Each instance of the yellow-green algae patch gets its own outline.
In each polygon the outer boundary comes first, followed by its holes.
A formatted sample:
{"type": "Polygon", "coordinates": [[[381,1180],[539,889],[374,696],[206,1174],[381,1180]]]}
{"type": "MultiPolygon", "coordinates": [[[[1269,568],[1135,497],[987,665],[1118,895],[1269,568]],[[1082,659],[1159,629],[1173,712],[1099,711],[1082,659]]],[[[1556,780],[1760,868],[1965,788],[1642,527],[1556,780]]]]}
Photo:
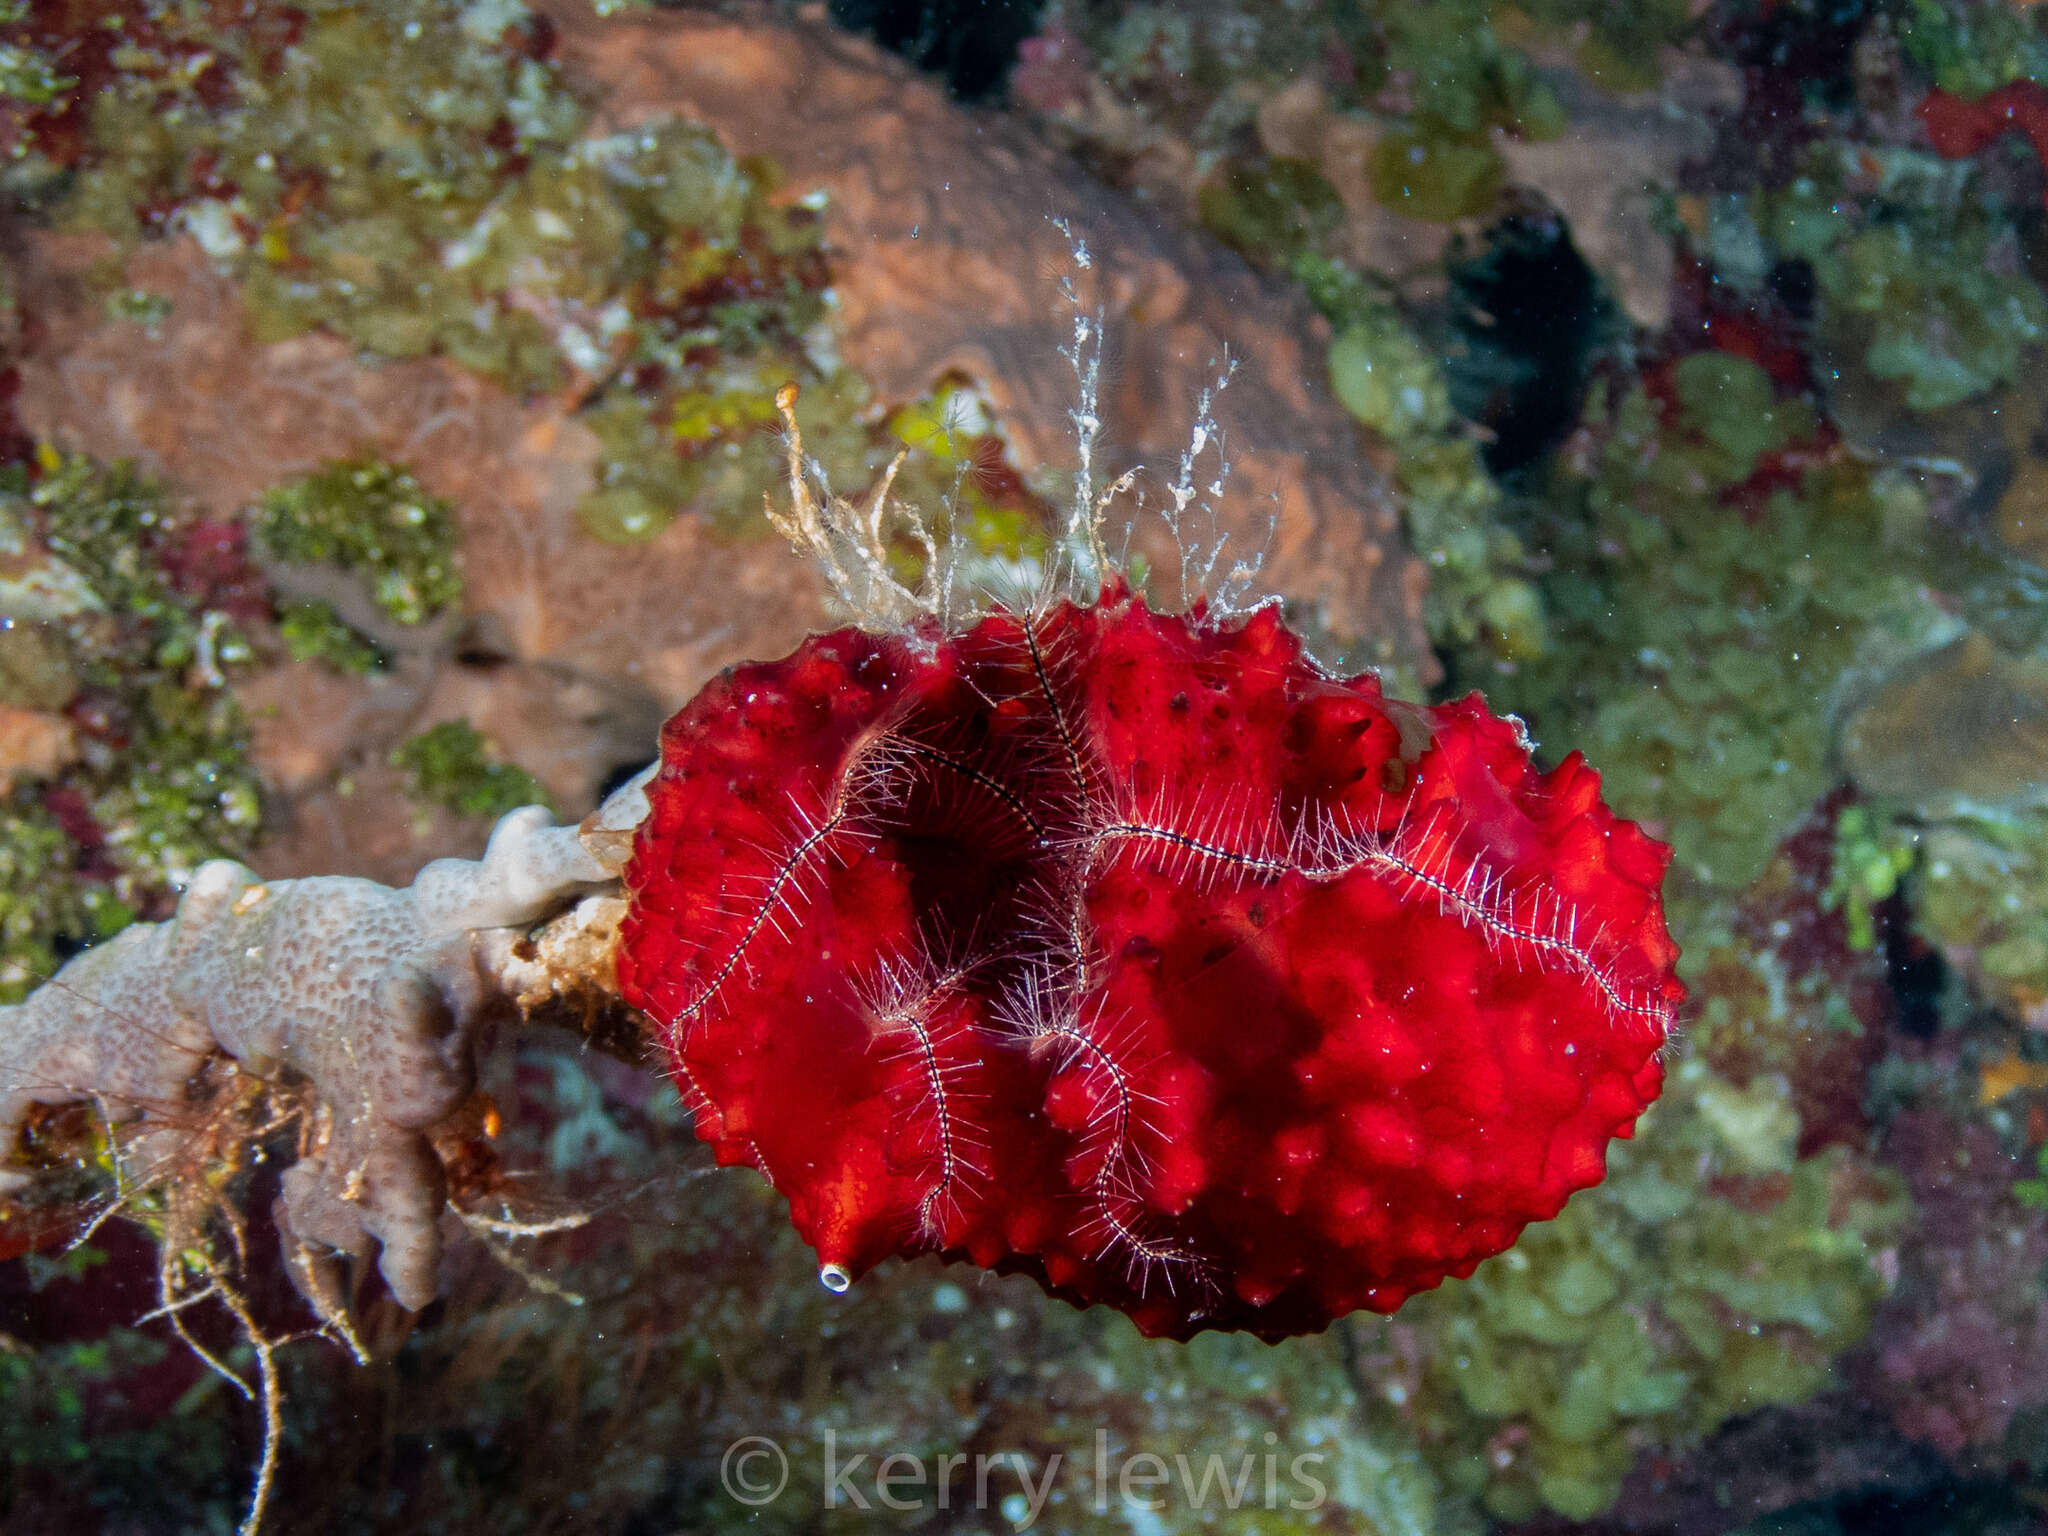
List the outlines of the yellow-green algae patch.
{"type": "MultiPolygon", "coordinates": [[[[524,393],[569,391],[604,446],[583,519],[602,538],[646,539],[688,506],[748,517],[768,453],[759,447],[759,406],[785,378],[805,383],[814,404],[849,412],[866,404],[833,353],[819,220],[801,200],[776,199],[773,166],[735,161],[702,128],[672,120],[604,138],[586,137],[588,114],[548,60],[547,25],[515,1],[310,0],[287,11],[258,5],[228,27],[174,6],[149,4],[88,104],[90,139],[76,167],[61,176],[48,167],[38,196],[57,225],[106,231],[122,243],[182,231],[242,278],[250,330],[262,341],[324,328],[381,357],[441,354],[524,393]]],[[[810,430],[830,446],[823,417],[810,430]]]]}
{"type": "Polygon", "coordinates": [[[277,559],[292,563],[334,565],[362,577],[375,603],[393,622],[405,625],[422,624],[461,599],[462,586],[456,559],[456,526],[452,504],[429,494],[408,471],[376,460],[338,462],[266,494],[255,516],[258,541],[277,559]]]}
{"type": "Polygon", "coordinates": [[[20,465],[0,473],[0,548],[15,551],[0,564],[0,631],[26,637],[4,647],[14,663],[0,671],[0,704],[62,714],[77,735],[79,754],[51,778],[24,777],[0,801],[0,999],[22,997],[72,949],[110,935],[142,912],[157,912],[206,858],[246,853],[260,822],[260,784],[249,759],[245,721],[226,685],[227,674],[248,660],[248,647],[229,617],[182,592],[164,564],[193,521],[132,471],[44,451],[35,477],[20,465]]]}
{"type": "Polygon", "coordinates": [[[502,758],[495,745],[465,720],[444,721],[406,740],[391,752],[389,762],[406,773],[409,794],[464,815],[495,818],[526,805],[549,805],[549,795],[531,775],[502,758]]]}

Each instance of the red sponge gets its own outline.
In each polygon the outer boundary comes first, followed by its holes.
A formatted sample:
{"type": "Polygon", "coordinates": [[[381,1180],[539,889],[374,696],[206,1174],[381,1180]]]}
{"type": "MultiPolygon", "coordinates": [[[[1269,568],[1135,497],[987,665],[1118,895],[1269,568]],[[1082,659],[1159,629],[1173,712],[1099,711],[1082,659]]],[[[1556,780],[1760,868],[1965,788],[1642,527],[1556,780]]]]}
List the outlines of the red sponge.
{"type": "Polygon", "coordinates": [[[890,1255],[931,1252],[1037,1276],[1057,1296],[1119,1307],[1153,1335],[1242,1328],[1269,1339],[1315,1330],[1359,1306],[1383,1311],[1498,1252],[1602,1175],[1607,1140],[1627,1133],[1661,1087],[1660,1051],[1682,993],[1658,895],[1669,851],[1601,803],[1598,778],[1576,754],[1542,774],[1517,723],[1492,716],[1478,696],[1428,709],[1383,699],[1376,679],[1326,677],[1270,608],[1232,625],[1151,612],[1119,584],[1093,604],[987,617],[963,634],[839,632],[811,639],[786,660],[730,670],[670,721],[633,862],[621,971],[627,997],[666,1027],[675,1074],[722,1161],[757,1166],[783,1194],[836,1289],[890,1255]]]}

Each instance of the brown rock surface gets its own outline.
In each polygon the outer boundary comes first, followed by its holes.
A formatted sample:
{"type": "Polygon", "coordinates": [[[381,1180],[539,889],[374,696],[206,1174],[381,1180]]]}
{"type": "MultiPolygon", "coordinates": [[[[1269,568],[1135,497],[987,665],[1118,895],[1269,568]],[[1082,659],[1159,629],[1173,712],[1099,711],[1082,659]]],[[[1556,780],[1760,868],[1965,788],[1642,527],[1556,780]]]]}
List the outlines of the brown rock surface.
{"type": "Polygon", "coordinates": [[[718,667],[739,656],[779,654],[823,615],[807,572],[770,541],[722,541],[697,519],[679,518],[656,541],[629,548],[606,547],[579,529],[573,509],[590,484],[597,441],[553,399],[524,402],[442,358],[368,363],[339,339],[321,333],[260,346],[246,337],[237,289],[186,239],[144,247],[128,265],[128,283],[171,300],[170,315],[151,331],[101,318],[82,276],[98,245],[62,238],[36,240],[19,288],[49,340],[23,362],[22,418],[30,430],[106,458],[131,457],[216,515],[232,516],[275,484],[337,457],[368,453],[411,466],[431,491],[453,502],[461,518],[463,576],[470,610],[489,614],[513,654],[644,687],[672,709],[718,667]]]}
{"type": "Polygon", "coordinates": [[[70,722],[58,715],[0,704],[0,795],[8,792],[17,780],[49,778],[77,758],[77,745],[70,722]]]}
{"type": "Polygon", "coordinates": [[[1567,218],[1577,249],[1612,288],[1629,318],[1648,329],[1661,329],[1669,323],[1674,259],[1672,241],[1655,226],[1654,209],[1658,196],[1680,185],[1683,165],[1706,157],[1713,147],[1717,117],[1739,110],[1743,88],[1740,74],[1728,64],[1667,48],[1663,56],[1660,83],[1652,89],[1617,96],[1590,81],[1576,68],[1552,67],[1542,73],[1565,107],[1569,122],[1559,137],[1529,141],[1501,134],[1495,138],[1514,182],[1537,189],[1567,218]]]}
{"type": "MultiPolygon", "coordinates": [[[[318,334],[263,346],[246,338],[237,289],[187,240],[144,247],[129,263],[127,283],[170,299],[170,313],[152,330],[103,318],[84,273],[103,246],[79,238],[35,237],[14,276],[22,304],[36,317],[41,344],[22,360],[21,419],[32,433],[105,459],[130,458],[214,515],[233,517],[270,487],[334,458],[366,453],[409,465],[429,489],[458,508],[467,606],[509,661],[480,678],[444,662],[397,688],[328,677],[309,685],[306,668],[245,685],[267,778],[298,814],[340,827],[362,824],[362,804],[313,811],[294,796],[326,794],[328,781],[384,753],[402,733],[467,710],[515,761],[539,775],[571,816],[589,808],[604,774],[654,749],[653,726],[731,660],[781,654],[825,618],[818,582],[774,540],[728,540],[686,516],[646,546],[608,547],[580,531],[573,510],[589,484],[597,443],[555,400],[523,402],[443,359],[369,364],[338,338],[318,334]],[[513,702],[484,698],[493,675],[530,703],[542,678],[561,697],[521,717],[513,702]],[[629,730],[644,737],[637,752],[622,739],[629,730]]],[[[372,869],[344,857],[323,872],[407,874],[384,848],[372,869]]],[[[290,858],[266,873],[303,872],[290,858]]]]}
{"type": "Polygon", "coordinates": [[[1840,755],[1851,779],[1864,794],[1937,818],[1964,808],[2010,808],[2041,803],[2048,793],[2041,767],[2048,758],[2048,658],[2010,655],[1974,629],[1897,667],[1842,723],[1839,733],[1840,755]]]}
{"type": "Polygon", "coordinates": [[[1219,406],[1235,469],[1225,517],[1236,550],[1262,542],[1270,506],[1280,519],[1263,586],[1315,607],[1322,626],[1355,644],[1355,660],[1402,662],[1434,675],[1420,620],[1425,569],[1403,546],[1392,497],[1361,454],[1359,430],[1328,392],[1317,320],[1298,298],[1211,242],[1162,226],[1155,215],[1102,189],[1009,117],[957,107],[937,87],[869,44],[822,23],[784,23],[749,5],[723,13],[637,11],[599,21],[582,0],[543,0],[560,30],[560,57],[591,94],[601,127],[620,131],[668,114],[707,123],[735,155],[770,154],[787,174],[791,194],[823,188],[847,360],[888,400],[912,399],[951,371],[973,378],[999,411],[1025,467],[1069,464],[1074,375],[1058,350],[1071,339],[1072,317],[1058,297],[1057,276],[1073,266],[1068,244],[1049,216],[1066,216],[1095,255],[1093,298],[1106,305],[1113,381],[1103,402],[1113,471],[1141,461],[1170,474],[1186,441],[1191,408],[1226,347],[1241,369],[1219,406]]]}
{"type": "MultiPolygon", "coordinates": [[[[782,653],[828,617],[811,570],[770,539],[730,541],[686,515],[645,546],[607,547],[579,529],[574,508],[590,484],[598,443],[558,399],[520,400],[444,359],[373,362],[324,333],[259,345],[246,334],[237,287],[186,238],[148,245],[131,257],[122,284],[167,298],[168,314],[149,329],[107,316],[88,271],[106,252],[96,239],[36,234],[21,240],[10,276],[33,337],[21,367],[20,418],[29,432],[106,460],[129,458],[216,517],[234,517],[270,487],[334,458],[367,454],[406,465],[459,511],[469,624],[502,663],[469,669],[442,652],[412,659],[403,678],[366,683],[294,669],[240,685],[257,729],[259,763],[282,802],[262,864],[271,875],[326,869],[402,880],[432,848],[417,808],[366,803],[390,745],[439,719],[465,714],[549,788],[568,815],[588,808],[605,776],[653,745],[652,727],[723,664],[782,653]]],[[[1279,524],[1261,586],[1299,601],[1358,659],[1434,669],[1419,623],[1425,571],[1401,544],[1394,505],[1362,455],[1358,429],[1328,395],[1311,313],[1213,244],[1166,229],[1095,185],[1009,119],[964,111],[888,56],[823,24],[780,24],[751,9],[730,17],[646,12],[600,22],[568,0],[554,0],[566,66],[595,101],[601,132],[668,114],[707,122],[736,154],[771,153],[788,173],[790,195],[825,188],[846,357],[886,401],[917,396],[949,372],[969,375],[989,393],[1025,467],[1071,464],[1071,315],[1057,291],[1072,254],[1047,215],[1068,215],[1097,258],[1086,279],[1108,311],[1107,469],[1143,461],[1169,476],[1185,443],[1193,404],[1226,347],[1241,368],[1220,406],[1235,470],[1224,516],[1237,554],[1262,542],[1270,508],[1279,524]]]]}

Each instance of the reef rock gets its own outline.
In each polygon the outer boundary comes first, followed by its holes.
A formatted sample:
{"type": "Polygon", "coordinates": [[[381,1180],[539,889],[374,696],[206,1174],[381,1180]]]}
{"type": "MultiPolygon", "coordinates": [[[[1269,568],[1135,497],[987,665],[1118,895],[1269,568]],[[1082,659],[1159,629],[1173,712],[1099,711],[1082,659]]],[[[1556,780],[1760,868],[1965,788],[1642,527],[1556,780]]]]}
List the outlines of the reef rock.
{"type": "Polygon", "coordinates": [[[1421,626],[1425,568],[1401,546],[1396,505],[1361,453],[1357,427],[1328,392],[1314,317],[1303,302],[1214,243],[1173,229],[1098,186],[1011,120],[954,106],[939,87],[867,43],[822,24],[787,24],[752,6],[727,15],[661,11],[599,19],[579,0],[548,0],[565,64],[593,88],[599,126],[622,131],[671,114],[708,124],[734,155],[771,155],[796,193],[823,189],[846,359],[888,400],[915,399],[948,374],[967,375],[988,395],[1026,469],[1070,463],[1075,376],[1060,351],[1072,341],[1072,316],[1058,298],[1057,276],[1075,266],[1069,242],[1049,216],[1064,216],[1092,253],[1083,296],[1105,306],[1114,377],[1101,404],[1114,472],[1138,461],[1169,469],[1185,446],[1190,409],[1227,352],[1241,368],[1216,410],[1228,436],[1234,476],[1225,520],[1235,547],[1259,547],[1271,508],[1279,520],[1265,579],[1273,590],[1315,607],[1320,625],[1349,643],[1351,660],[1435,669],[1421,626]]]}

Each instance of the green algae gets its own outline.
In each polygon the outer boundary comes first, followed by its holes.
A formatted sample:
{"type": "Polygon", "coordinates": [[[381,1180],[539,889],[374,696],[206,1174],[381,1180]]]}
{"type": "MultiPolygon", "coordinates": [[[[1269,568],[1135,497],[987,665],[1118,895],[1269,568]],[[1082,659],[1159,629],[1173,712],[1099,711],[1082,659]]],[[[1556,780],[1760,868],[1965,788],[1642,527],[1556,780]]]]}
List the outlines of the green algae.
{"type": "Polygon", "coordinates": [[[1314,164],[1290,156],[1227,161],[1198,191],[1197,205],[1202,224],[1225,243],[1255,259],[1284,266],[1305,252],[1319,248],[1340,224],[1343,211],[1337,192],[1314,164]]]}
{"type": "Polygon", "coordinates": [[[501,758],[493,744],[465,720],[450,719],[404,741],[390,753],[390,764],[408,774],[408,792],[420,799],[443,806],[460,814],[496,818],[523,806],[551,804],[545,789],[529,774],[501,758]]]}
{"type": "Polygon", "coordinates": [[[1810,407],[1773,398],[1754,363],[1721,354],[1694,354],[1675,373],[1676,407],[1666,408],[1640,383],[1611,405],[1598,389],[1587,413],[1592,439],[1556,467],[1548,496],[1521,528],[1555,562],[1539,586],[1559,639],[1555,656],[1537,658],[1498,686],[1503,702],[1529,718],[1538,734],[1570,741],[1601,767],[1610,797],[1630,815],[1655,820],[1675,846],[1680,879],[1704,891],[1734,892],[1754,878],[1777,843],[1833,780],[1827,710],[1872,626],[1920,604],[1909,570],[1920,549],[1919,513],[1908,489],[1855,463],[1825,460],[1794,469],[1782,453],[1813,428],[1810,407]]]}
{"type": "Polygon", "coordinates": [[[1432,120],[1420,128],[1389,133],[1376,142],[1369,164],[1374,195],[1386,207],[1419,219],[1446,223],[1478,216],[1494,205],[1505,182],[1505,162],[1484,136],[1452,133],[1432,120]]]}
{"type": "MultiPolygon", "coordinates": [[[[77,81],[61,72],[58,60],[45,50],[0,36],[0,110],[11,108],[16,111],[46,107],[59,100],[77,81]]],[[[22,160],[35,148],[33,131],[11,127],[0,130],[0,154],[12,161],[22,160]]],[[[28,16],[28,0],[0,0],[0,33],[20,25],[28,16]]]]}
{"type": "Polygon", "coordinates": [[[1871,333],[1864,359],[1876,378],[1906,381],[1908,403],[1916,409],[1937,409],[2015,380],[2048,330],[2048,301],[2029,277],[2000,270],[1990,247],[2004,235],[2001,225],[1950,226],[1933,236],[1902,223],[1861,231],[1816,263],[1822,290],[1843,315],[1862,318],[1871,333]]]}
{"type": "Polygon", "coordinates": [[[294,660],[323,662],[339,671],[360,677],[372,673],[385,661],[382,652],[348,625],[331,604],[321,599],[283,603],[279,609],[279,634],[288,654],[294,660]]]}
{"type": "Polygon", "coordinates": [[[1693,1059],[1683,1064],[1632,1140],[1613,1147],[1606,1182],[1574,1197],[1560,1218],[1531,1227],[1514,1249],[1481,1265],[1472,1278],[1411,1301],[1399,1321],[1429,1339],[1414,1416],[1449,1486],[1479,1499],[1498,1518],[1526,1521],[1547,1510],[1571,1519],[1594,1519],[1611,1507],[1639,1446],[1689,1444],[1737,1414],[1804,1399],[1827,1383],[1831,1358],[1863,1335],[1885,1287],[1872,1255],[1903,1228],[1908,1208],[1898,1182],[1838,1147],[1801,1161],[1792,1154],[1798,1126],[1783,1079],[1758,1078],[1741,1087],[1693,1059]]]}
{"type": "Polygon", "coordinates": [[[1301,250],[1318,248],[1335,220],[1333,168],[1277,155],[1246,155],[1244,141],[1263,101],[1303,79],[1323,81],[1332,106],[1371,121],[1377,130],[1365,169],[1376,201],[1415,217],[1442,222],[1485,214],[1496,203],[1507,169],[1493,137],[1552,138],[1566,127],[1565,109],[1526,55],[1496,28],[1493,0],[1450,0],[1426,6],[1313,0],[1281,10],[1248,4],[1085,6],[1062,10],[1061,25],[1073,28],[1097,61],[1103,82],[1142,117],[1193,149],[1203,182],[1197,198],[1203,222],[1256,260],[1280,267],[1301,250]]]}
{"type": "Polygon", "coordinates": [[[1908,61],[1939,88],[1972,99],[2015,80],[2048,81],[2048,31],[2037,8],[2009,4],[1999,0],[1909,0],[1899,8],[1896,26],[1900,49],[1908,61]]]}
{"type": "Polygon", "coordinates": [[[2022,1017],[2039,1018],[2048,1015],[2048,810],[2035,808],[1995,812],[1965,812],[1916,827],[1921,859],[1912,883],[1914,924],[1926,939],[1965,961],[1967,970],[1984,997],[2022,1017]]]}
{"type": "MultiPolygon", "coordinates": [[[[444,249],[515,179],[522,157],[568,146],[583,116],[547,67],[505,45],[502,32],[524,17],[517,9],[445,4],[421,8],[313,0],[292,40],[282,48],[263,28],[203,32],[217,74],[231,78],[230,102],[165,72],[167,61],[142,48],[92,100],[90,166],[56,211],[59,220],[137,241],[171,204],[181,226],[246,278],[252,326],[260,338],[282,337],[324,324],[371,350],[402,357],[469,340],[479,296],[443,263],[444,249]]],[[[171,7],[154,7],[150,19],[176,42],[192,23],[171,7]]],[[[510,368],[516,348],[501,344],[495,360],[510,368]]]]}
{"type": "Polygon", "coordinates": [[[1691,354],[1677,361],[1672,370],[1672,387],[1683,424],[1699,434],[1699,470],[1717,484],[1730,485],[1748,477],[1765,454],[1777,452],[1799,437],[1811,436],[1817,424],[1811,407],[1799,399],[1778,403],[1770,377],[1754,361],[1729,353],[1711,350],[1691,354]],[[1720,458],[1709,460],[1703,450],[1708,447],[1720,450],[1720,458]]]}
{"type": "Polygon", "coordinates": [[[1902,879],[1914,867],[1918,839],[1901,827],[1861,806],[1847,807],[1837,820],[1829,883],[1820,899],[1824,910],[1843,912],[1850,948],[1865,952],[1875,947],[1875,910],[1898,892],[1902,879]]]}
{"type": "MultiPolygon", "coordinates": [[[[1050,556],[1053,512],[1027,485],[1011,459],[1000,421],[978,390],[956,380],[894,411],[881,426],[881,444],[899,448],[904,455],[893,494],[935,519],[934,531],[959,563],[959,580],[970,589],[1004,590],[1025,572],[1041,569],[1050,556]]],[[[923,577],[923,551],[907,544],[890,551],[900,579],[913,585],[923,577]]]]}
{"type": "Polygon", "coordinates": [[[1501,492],[1481,460],[1477,443],[1453,412],[1445,367],[1387,293],[1346,265],[1310,254],[1296,260],[1293,271],[1335,330],[1327,360],[1332,392],[1351,415],[1386,441],[1396,453],[1392,477],[1400,494],[1409,545],[1431,566],[1431,583],[1425,598],[1425,623],[1434,644],[1469,657],[1484,652],[1489,670],[1543,654],[1552,644],[1541,596],[1527,578],[1528,555],[1519,537],[1500,515],[1501,492]]]}
{"type": "Polygon", "coordinates": [[[866,385],[848,369],[832,369],[820,377],[772,358],[693,368],[685,391],[651,411],[646,400],[628,390],[613,390],[587,407],[581,418],[597,435],[604,449],[594,489],[578,504],[578,520],[587,532],[608,543],[633,544],[658,535],[682,509],[696,505],[717,516],[725,528],[752,528],[759,523],[761,490],[779,483],[784,470],[780,437],[772,428],[775,391],[791,372],[812,380],[801,392],[805,454],[823,467],[830,484],[863,485],[876,466],[872,431],[861,418],[870,401],[866,385]]]}
{"type": "Polygon", "coordinates": [[[74,878],[78,849],[57,819],[19,790],[8,797],[0,814],[0,1001],[18,1002],[43,979],[54,974],[69,948],[110,936],[133,919],[133,913],[102,884],[74,878]]]}
{"type": "Polygon", "coordinates": [[[1396,444],[1424,435],[1442,435],[1452,422],[1447,385],[1440,363],[1407,328],[1390,306],[1360,308],[1331,342],[1328,359],[1331,386],[1340,403],[1361,422],[1396,444]]]}
{"type": "Polygon", "coordinates": [[[1820,331],[1829,350],[1855,357],[1876,379],[1898,382],[1910,409],[1933,411],[2019,379],[2048,333],[2048,299],[2017,257],[2015,222],[2022,210],[2007,205],[1973,162],[1947,162],[1925,152],[1850,144],[1815,151],[1802,174],[1783,187],[1754,194],[1748,210],[1771,258],[1807,263],[1821,300],[1820,331]]]}
{"type": "Polygon", "coordinates": [[[1543,593],[1532,578],[1533,562],[1522,538],[1497,515],[1502,492],[1486,471],[1475,442],[1454,438],[1410,446],[1398,464],[1395,479],[1404,499],[1405,523],[1412,545],[1431,568],[1431,588],[1425,599],[1425,620],[1433,642],[1464,654],[1488,673],[1502,673],[1552,652],[1555,643],[1543,593]]]}
{"type": "Polygon", "coordinates": [[[557,334],[579,372],[597,381],[581,412],[603,446],[596,486],[579,511],[586,528],[611,541],[629,542],[654,535],[685,507],[715,508],[731,520],[757,512],[751,493],[774,476],[774,390],[787,379],[805,385],[808,432],[822,451],[835,446],[832,434],[867,402],[858,382],[831,359],[818,224],[811,210],[772,203],[773,168],[734,161],[701,129],[673,122],[576,146],[552,166],[538,167],[463,248],[473,281],[532,293],[578,319],[557,334]]]}
{"type": "Polygon", "coordinates": [[[1889,1285],[1886,1249],[1906,1232],[1910,1211],[1900,1180],[1860,1151],[1861,1129],[1832,1119],[1825,1089],[1839,1077],[1839,1052],[1862,1041],[1850,993],[1857,966],[1814,962],[1810,936],[1780,930],[1779,912],[1799,912],[1812,890],[1782,852],[1743,898],[1755,911],[1720,908],[1689,925],[1687,967],[1696,990],[1688,1053],[1631,1139],[1610,1147],[1608,1177],[1463,1281],[1411,1301],[1385,1329],[1414,1376],[1411,1423],[1446,1484],[1502,1518],[1596,1518],[1610,1507],[1637,1453],[1649,1447],[1679,1453],[1731,1418],[1773,1403],[1797,1403],[1833,1383],[1831,1361],[1864,1336],[1889,1285]]]}
{"type": "Polygon", "coordinates": [[[2040,1177],[2016,1181],[2013,1187],[2015,1195],[2022,1204],[2036,1210],[2048,1210],[2048,1146],[2044,1146],[2037,1155],[2035,1166],[2040,1177]]]}
{"type": "MultiPolygon", "coordinates": [[[[1525,15],[1544,29],[1575,42],[1575,65],[1591,80],[1612,92],[1647,91],[1662,79],[1661,56],[1666,48],[1678,45],[1696,29],[1698,12],[1684,0],[1517,0],[1512,9],[1525,15]]],[[[1502,19],[1496,11],[1496,26],[1502,19]]]]}
{"type": "Polygon", "coordinates": [[[608,539],[646,539],[692,504],[753,520],[761,413],[783,379],[798,378],[823,402],[851,399],[830,345],[821,232],[814,208],[773,200],[774,167],[732,158],[701,128],[671,120],[605,138],[583,138],[589,115],[538,53],[539,23],[520,4],[312,0],[285,24],[262,8],[223,32],[169,5],[146,6],[155,45],[135,48],[90,102],[90,151],[49,215],[59,225],[105,231],[127,245],[166,229],[181,229],[240,277],[251,334],[270,342],[322,327],[381,357],[445,356],[525,394],[573,388],[604,447],[583,523],[608,539]],[[180,45],[203,46],[215,62],[204,87],[171,69],[180,45]]]}
{"type": "MultiPolygon", "coordinates": [[[[362,577],[374,602],[392,621],[406,626],[424,623],[460,600],[462,587],[456,559],[457,527],[451,503],[428,494],[407,469],[373,460],[335,461],[304,478],[266,493],[253,523],[258,540],[278,559],[292,563],[333,565],[362,577]]],[[[301,615],[296,630],[303,644],[316,615],[301,615]]]]}
{"type": "Polygon", "coordinates": [[[157,489],[131,472],[44,450],[37,479],[9,470],[12,486],[0,491],[0,537],[32,571],[0,592],[9,622],[35,634],[40,695],[15,695],[24,704],[67,703],[81,749],[50,783],[19,782],[0,802],[0,995],[18,1000],[70,950],[111,935],[143,910],[159,908],[208,858],[245,853],[260,823],[260,785],[248,757],[245,722],[226,684],[226,673],[249,659],[248,647],[221,613],[202,609],[179,589],[162,562],[188,523],[157,489]]]}
{"type": "Polygon", "coordinates": [[[1385,206],[1414,217],[1441,222],[1481,215],[1494,205],[1505,179],[1505,163],[1489,136],[1497,128],[1531,140],[1556,137],[1568,122],[1563,107],[1521,52],[1504,44],[1494,32],[1490,5],[1481,0],[1458,0],[1434,6],[1391,6],[1380,14],[1387,75],[1402,82],[1410,98],[1409,110],[1375,144],[1368,166],[1375,198],[1385,206]]]}

